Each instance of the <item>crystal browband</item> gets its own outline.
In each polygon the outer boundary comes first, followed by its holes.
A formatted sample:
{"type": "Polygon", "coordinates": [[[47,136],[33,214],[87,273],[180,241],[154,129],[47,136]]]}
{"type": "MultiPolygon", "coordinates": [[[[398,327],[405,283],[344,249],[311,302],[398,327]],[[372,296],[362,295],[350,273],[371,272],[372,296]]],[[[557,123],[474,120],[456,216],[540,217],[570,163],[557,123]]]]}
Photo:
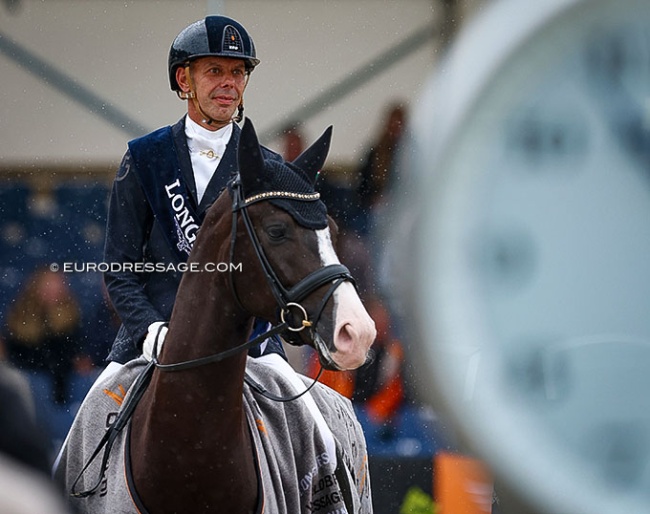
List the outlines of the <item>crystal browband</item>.
{"type": "Polygon", "coordinates": [[[320,199],[320,193],[316,192],[307,194],[303,193],[283,192],[263,192],[244,199],[244,205],[248,205],[255,202],[273,198],[282,198],[303,201],[314,201],[320,199]]]}

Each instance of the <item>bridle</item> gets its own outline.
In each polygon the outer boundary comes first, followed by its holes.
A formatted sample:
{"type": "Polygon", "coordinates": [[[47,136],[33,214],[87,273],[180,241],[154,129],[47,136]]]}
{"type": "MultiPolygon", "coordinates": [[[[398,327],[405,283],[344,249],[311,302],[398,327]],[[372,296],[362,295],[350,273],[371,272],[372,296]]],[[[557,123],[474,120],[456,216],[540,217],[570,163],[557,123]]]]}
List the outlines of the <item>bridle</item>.
{"type": "MultiPolygon", "coordinates": [[[[241,216],[252,246],[265,275],[268,284],[278,304],[280,321],[267,331],[244,343],[219,353],[208,356],[172,364],[162,364],[158,362],[157,357],[153,357],[154,366],[162,371],[178,371],[193,368],[220,361],[250,348],[273,336],[287,331],[293,335],[307,328],[326,369],[340,370],[330,355],[332,350],[328,345],[317,333],[317,324],[328,301],[338,287],[345,281],[355,282],[347,267],[341,264],[326,265],[312,272],[288,289],[282,284],[265,253],[257,235],[247,209],[252,204],[277,198],[301,201],[318,201],[319,193],[299,193],[284,191],[265,192],[245,198],[239,175],[231,182],[232,198],[232,217],[229,264],[233,264],[237,237],[238,215],[241,216]],[[312,318],[300,302],[321,287],[330,284],[312,318]],[[298,313],[297,323],[289,323],[288,319],[294,320],[298,313]]],[[[241,309],[245,310],[235,288],[232,271],[230,277],[230,286],[236,301],[241,309]]],[[[286,340],[292,344],[298,344],[291,334],[286,340]]],[[[157,356],[157,347],[152,353],[157,356]]]]}
{"type": "MultiPolygon", "coordinates": [[[[275,272],[268,259],[258,238],[247,210],[249,206],[255,203],[276,198],[290,199],[302,201],[317,201],[321,195],[315,192],[308,194],[285,192],[267,192],[244,198],[240,182],[236,180],[233,184],[233,224],[231,238],[231,263],[233,259],[236,239],[237,212],[240,213],[250,240],[265,274],[266,278],[280,309],[280,319],[285,323],[285,316],[296,310],[302,317],[296,325],[288,324],[287,329],[292,332],[299,332],[308,327],[314,329],[327,302],[338,286],[347,280],[354,284],[354,280],[347,267],[341,264],[331,264],[315,270],[289,289],[285,288],[275,272]],[[319,288],[329,283],[331,286],[323,298],[313,320],[309,319],[306,309],[299,303],[319,288]]],[[[232,289],[238,302],[241,305],[233,283],[232,289]]]]}

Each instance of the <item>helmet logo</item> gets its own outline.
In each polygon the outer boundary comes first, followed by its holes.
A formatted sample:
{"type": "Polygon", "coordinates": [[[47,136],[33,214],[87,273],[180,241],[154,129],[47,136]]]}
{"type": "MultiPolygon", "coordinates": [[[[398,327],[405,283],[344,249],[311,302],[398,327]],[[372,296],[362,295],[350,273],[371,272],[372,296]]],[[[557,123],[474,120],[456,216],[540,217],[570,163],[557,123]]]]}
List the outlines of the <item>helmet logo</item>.
{"type": "Polygon", "coordinates": [[[241,36],[239,32],[236,28],[231,25],[227,25],[224,30],[223,46],[222,47],[224,51],[242,52],[243,45],[241,36]]]}

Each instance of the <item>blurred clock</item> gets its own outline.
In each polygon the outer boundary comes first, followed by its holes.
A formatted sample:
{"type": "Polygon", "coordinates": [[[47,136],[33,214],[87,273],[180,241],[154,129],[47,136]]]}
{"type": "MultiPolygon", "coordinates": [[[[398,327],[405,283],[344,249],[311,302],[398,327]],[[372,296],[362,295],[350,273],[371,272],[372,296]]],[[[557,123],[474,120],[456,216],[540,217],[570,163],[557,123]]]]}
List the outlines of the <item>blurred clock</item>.
{"type": "Polygon", "coordinates": [[[419,210],[415,232],[416,278],[413,283],[421,356],[419,360],[423,390],[456,421],[459,432],[501,479],[539,511],[569,513],[650,513],[650,0],[515,0],[494,3],[461,35],[427,87],[412,127],[419,210]]]}

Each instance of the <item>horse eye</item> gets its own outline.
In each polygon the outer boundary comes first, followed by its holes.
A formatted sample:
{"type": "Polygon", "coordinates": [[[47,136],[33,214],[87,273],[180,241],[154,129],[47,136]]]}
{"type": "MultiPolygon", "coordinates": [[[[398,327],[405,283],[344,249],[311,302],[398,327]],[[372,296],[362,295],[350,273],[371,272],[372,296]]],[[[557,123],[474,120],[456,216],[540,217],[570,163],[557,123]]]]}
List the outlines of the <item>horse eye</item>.
{"type": "Polygon", "coordinates": [[[287,231],[286,226],[282,225],[273,225],[266,228],[266,231],[270,239],[274,241],[279,241],[285,238],[287,231]]]}

